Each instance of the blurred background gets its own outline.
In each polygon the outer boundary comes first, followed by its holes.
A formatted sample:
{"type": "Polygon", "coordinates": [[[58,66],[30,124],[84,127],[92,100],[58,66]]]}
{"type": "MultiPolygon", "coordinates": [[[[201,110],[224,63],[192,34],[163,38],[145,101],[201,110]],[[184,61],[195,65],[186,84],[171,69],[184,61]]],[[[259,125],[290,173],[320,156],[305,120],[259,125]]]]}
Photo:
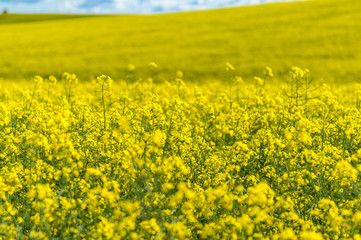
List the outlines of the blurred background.
{"type": "Polygon", "coordinates": [[[73,1],[61,0],[0,0],[0,8],[5,10],[0,16],[0,78],[13,80],[30,79],[38,74],[46,77],[52,74],[58,77],[64,72],[76,73],[82,80],[88,80],[105,73],[115,79],[121,79],[127,76],[130,64],[135,65],[134,78],[144,78],[150,74],[148,62],[155,62],[158,66],[155,74],[158,81],[173,80],[177,70],[183,70],[186,81],[200,82],[218,80],[224,80],[225,63],[230,62],[237,70],[246,82],[261,74],[266,66],[272,67],[277,79],[287,79],[291,66],[297,66],[310,69],[314,78],[321,82],[337,82],[342,83],[359,82],[361,74],[361,2],[356,0],[318,0],[287,2],[279,2],[247,0],[187,0],[181,1],[159,0],[141,0],[135,1],[125,0],[91,1],[77,0],[73,1]]]}

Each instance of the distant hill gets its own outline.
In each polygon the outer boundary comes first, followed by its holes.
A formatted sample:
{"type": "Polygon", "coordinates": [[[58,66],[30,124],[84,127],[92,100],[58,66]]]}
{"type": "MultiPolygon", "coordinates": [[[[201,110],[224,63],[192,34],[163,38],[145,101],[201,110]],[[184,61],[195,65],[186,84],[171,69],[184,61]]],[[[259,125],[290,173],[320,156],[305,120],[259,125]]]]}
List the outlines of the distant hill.
{"type": "Polygon", "coordinates": [[[0,24],[19,23],[28,23],[41,21],[58,20],[73,18],[87,17],[87,15],[76,15],[56,14],[42,14],[38,15],[30,14],[11,14],[5,13],[7,14],[2,13],[4,14],[0,14],[0,24]]]}

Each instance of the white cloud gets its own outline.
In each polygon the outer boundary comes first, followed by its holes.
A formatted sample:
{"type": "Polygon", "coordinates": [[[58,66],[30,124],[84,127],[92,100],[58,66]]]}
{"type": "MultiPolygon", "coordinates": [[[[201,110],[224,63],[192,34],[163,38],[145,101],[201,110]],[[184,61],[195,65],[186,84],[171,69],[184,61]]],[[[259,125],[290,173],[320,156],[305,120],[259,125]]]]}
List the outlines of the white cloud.
{"type": "Polygon", "coordinates": [[[120,10],[126,9],[135,1],[121,0],[114,0],[114,4],[116,8],[120,10]]]}
{"type": "Polygon", "coordinates": [[[64,1],[59,1],[59,10],[62,12],[75,12],[80,8],[78,7],[86,1],[87,0],[62,0],[64,1]]]}
{"type": "Polygon", "coordinates": [[[125,11],[145,13],[158,12],[163,12],[182,11],[203,9],[210,8],[225,7],[246,5],[255,4],[259,4],[267,2],[275,2],[288,1],[286,0],[113,0],[115,8],[119,11],[125,11]]]}
{"type": "Polygon", "coordinates": [[[289,1],[287,0],[0,0],[0,8],[8,8],[12,11],[17,12],[83,12],[110,13],[142,13],[165,12],[185,11],[212,8],[225,7],[276,2],[289,1]]]}

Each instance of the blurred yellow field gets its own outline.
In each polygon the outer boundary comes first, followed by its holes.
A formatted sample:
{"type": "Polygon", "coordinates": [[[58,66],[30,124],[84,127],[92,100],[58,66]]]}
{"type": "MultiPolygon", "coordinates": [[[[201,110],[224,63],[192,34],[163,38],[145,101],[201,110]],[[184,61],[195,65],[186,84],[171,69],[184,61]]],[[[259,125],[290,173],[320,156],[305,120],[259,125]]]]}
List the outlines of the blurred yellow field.
{"type": "Polygon", "coordinates": [[[310,69],[317,80],[325,82],[347,83],[359,81],[361,73],[361,48],[359,43],[361,38],[361,2],[356,0],[315,0],[309,1],[279,3],[215,10],[155,15],[17,15],[8,14],[4,16],[0,15],[0,30],[1,34],[0,49],[0,77],[16,81],[23,79],[29,80],[36,75],[46,76],[53,75],[59,78],[63,72],[75,73],[81,80],[88,80],[105,73],[116,80],[125,78],[128,64],[135,64],[139,78],[149,77],[147,63],[154,61],[159,65],[158,74],[161,81],[169,80],[179,68],[184,72],[186,81],[200,82],[212,80],[224,80],[223,69],[224,62],[231,62],[246,81],[260,74],[265,66],[271,66],[277,79],[286,79],[290,68],[294,65],[310,69]]]}

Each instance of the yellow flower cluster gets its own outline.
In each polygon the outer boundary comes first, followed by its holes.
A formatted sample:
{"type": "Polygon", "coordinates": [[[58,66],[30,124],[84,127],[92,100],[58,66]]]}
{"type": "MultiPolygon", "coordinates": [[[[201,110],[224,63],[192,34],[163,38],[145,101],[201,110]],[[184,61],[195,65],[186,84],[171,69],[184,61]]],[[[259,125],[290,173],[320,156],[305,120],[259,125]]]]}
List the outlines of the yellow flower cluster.
{"type": "MultiPolygon", "coordinates": [[[[263,77],[254,78],[254,82],[244,82],[231,64],[226,63],[227,82],[211,84],[185,84],[183,72],[178,71],[172,81],[156,84],[152,81],[129,79],[114,81],[108,76],[100,76],[92,83],[79,83],[76,75],[67,73],[58,81],[52,76],[47,79],[37,76],[33,83],[15,84],[3,82],[0,91],[0,238],[7,239],[276,239],[361,239],[361,185],[360,181],[361,159],[361,114],[359,100],[360,87],[350,90],[334,92],[327,86],[312,88],[308,70],[292,67],[289,82],[280,90],[268,84],[274,80],[272,70],[267,67],[263,77]]],[[[132,64],[128,71],[135,76],[135,68],[132,64]]],[[[151,63],[150,67],[154,72],[158,65],[151,63]]]]}

